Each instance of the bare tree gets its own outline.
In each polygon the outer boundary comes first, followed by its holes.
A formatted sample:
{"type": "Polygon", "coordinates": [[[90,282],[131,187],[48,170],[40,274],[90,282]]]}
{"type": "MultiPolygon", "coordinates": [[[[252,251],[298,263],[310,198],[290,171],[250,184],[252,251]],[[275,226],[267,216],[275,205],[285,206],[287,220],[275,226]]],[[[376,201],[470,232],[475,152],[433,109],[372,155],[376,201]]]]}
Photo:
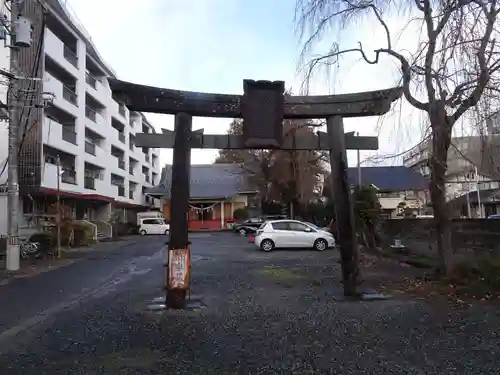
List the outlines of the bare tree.
{"type": "Polygon", "coordinates": [[[498,96],[497,82],[500,65],[500,55],[497,20],[500,10],[500,0],[410,0],[399,2],[388,0],[297,0],[297,21],[305,41],[303,55],[307,56],[312,46],[325,37],[334,37],[327,34],[334,23],[340,24],[345,28],[360,16],[372,16],[380,25],[385,35],[384,45],[370,53],[364,50],[361,41],[355,48],[341,49],[337,43],[326,53],[309,61],[307,65],[307,78],[319,66],[337,63],[340,56],[349,53],[357,53],[369,64],[377,64],[382,55],[390,56],[399,63],[402,76],[401,80],[404,96],[412,106],[426,113],[431,129],[432,154],[429,162],[431,171],[430,191],[434,211],[438,250],[440,258],[440,270],[444,276],[454,267],[451,245],[450,219],[446,203],[445,182],[448,151],[450,147],[453,127],[472,107],[481,108],[482,102],[498,96]],[[384,15],[401,10],[401,3],[410,19],[409,23],[419,27],[423,35],[414,51],[398,50],[392,40],[392,34],[384,15]]]}
{"type": "MultiPolygon", "coordinates": [[[[262,200],[267,201],[276,200],[290,205],[292,209],[291,215],[295,214],[294,210],[316,198],[316,192],[324,171],[323,167],[325,157],[323,152],[302,150],[221,150],[214,163],[235,163],[241,165],[244,174],[251,184],[257,187],[260,193],[262,200]]],[[[300,136],[313,131],[318,125],[305,121],[297,121],[285,120],[283,126],[284,136],[300,136]]],[[[233,120],[228,131],[229,134],[242,134],[242,120],[233,120]]]]}

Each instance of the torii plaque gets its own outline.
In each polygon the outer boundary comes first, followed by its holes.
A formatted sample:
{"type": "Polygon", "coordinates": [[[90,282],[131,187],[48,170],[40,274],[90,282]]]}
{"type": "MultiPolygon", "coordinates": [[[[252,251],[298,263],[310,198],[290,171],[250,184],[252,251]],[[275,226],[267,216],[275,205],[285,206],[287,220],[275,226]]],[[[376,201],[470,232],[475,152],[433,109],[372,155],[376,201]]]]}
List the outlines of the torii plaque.
{"type": "MultiPolygon", "coordinates": [[[[132,111],[159,113],[175,115],[174,132],[164,130],[162,134],[136,134],[137,147],[173,148],[172,184],[171,191],[171,215],[169,251],[177,249],[189,249],[187,217],[190,193],[190,152],[192,148],[237,149],[273,149],[330,150],[330,156],[333,198],[335,203],[342,268],[344,292],[346,296],[356,295],[359,281],[358,252],[353,209],[347,175],[347,158],[346,149],[378,149],[377,137],[356,137],[352,133],[344,134],[343,117],[379,116],[389,111],[392,103],[401,96],[401,88],[392,88],[378,91],[339,95],[317,96],[284,96],[284,81],[262,81],[244,80],[244,95],[233,95],[180,91],[134,84],[110,78],[110,86],[114,96],[121,101],[132,111]],[[192,132],[192,116],[231,118],[243,118],[244,134],[240,136],[234,135],[204,135],[202,130],[192,132]],[[328,132],[297,138],[292,134],[283,137],[282,126],[283,119],[326,119],[328,132]]],[[[183,308],[186,304],[186,290],[167,287],[166,306],[172,308],[183,308]]]]}

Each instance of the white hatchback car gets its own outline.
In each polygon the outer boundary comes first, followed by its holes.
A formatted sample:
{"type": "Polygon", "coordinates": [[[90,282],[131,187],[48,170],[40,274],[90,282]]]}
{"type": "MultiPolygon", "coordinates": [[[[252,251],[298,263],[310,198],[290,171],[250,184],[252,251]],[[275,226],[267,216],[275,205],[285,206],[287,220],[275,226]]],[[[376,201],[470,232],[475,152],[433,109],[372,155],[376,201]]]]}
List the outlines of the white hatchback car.
{"type": "Polygon", "coordinates": [[[138,230],[141,235],[156,234],[169,234],[170,225],[163,219],[153,218],[145,218],[140,220],[140,224],[138,230]]]}
{"type": "Polygon", "coordinates": [[[293,220],[274,220],[265,222],[257,231],[254,243],[264,251],[269,252],[276,248],[313,248],[318,251],[322,251],[335,246],[335,238],[330,232],[323,230],[311,224],[293,220]]]}

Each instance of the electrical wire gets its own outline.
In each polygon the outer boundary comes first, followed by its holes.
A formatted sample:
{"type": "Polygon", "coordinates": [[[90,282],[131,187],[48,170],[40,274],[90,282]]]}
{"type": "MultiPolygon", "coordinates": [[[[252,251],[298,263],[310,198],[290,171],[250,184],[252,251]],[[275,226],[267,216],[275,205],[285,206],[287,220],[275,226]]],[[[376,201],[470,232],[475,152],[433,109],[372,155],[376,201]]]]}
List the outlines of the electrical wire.
{"type": "MultiPolygon", "coordinates": [[[[43,41],[45,33],[46,16],[46,12],[44,11],[42,19],[41,30],[37,46],[36,57],[33,68],[32,67],[31,77],[33,77],[39,69],[42,54],[43,50],[43,41]]],[[[37,123],[36,121],[28,128],[28,124],[29,118],[31,114],[32,106],[29,106],[28,111],[24,125],[23,129],[23,133],[21,139],[18,150],[18,156],[20,155],[28,130],[31,130],[37,123]]],[[[28,93],[31,89],[31,83],[36,84],[37,81],[31,79],[28,84],[28,93]]],[[[21,120],[24,112],[24,105],[18,118],[21,120]]],[[[26,103],[28,100],[26,97],[26,103]]]]}
{"type": "MultiPolygon", "coordinates": [[[[43,41],[45,33],[46,15],[46,11],[44,10],[41,27],[41,31],[39,39],[37,44],[36,51],[36,59],[31,70],[31,78],[35,75],[39,68],[42,53],[43,41]]],[[[23,128],[23,133],[20,142],[18,146],[18,157],[19,157],[26,138],[27,133],[29,133],[38,122],[35,121],[28,127],[29,118],[31,114],[32,106],[29,106],[23,128]]],[[[24,102],[19,117],[20,122],[23,117],[26,105],[28,104],[28,96],[27,94],[24,102]]],[[[28,82],[28,87],[27,92],[32,91],[31,85],[36,83],[35,79],[28,82]]],[[[9,162],[4,163],[0,176],[2,176],[6,169],[9,162]]]]}

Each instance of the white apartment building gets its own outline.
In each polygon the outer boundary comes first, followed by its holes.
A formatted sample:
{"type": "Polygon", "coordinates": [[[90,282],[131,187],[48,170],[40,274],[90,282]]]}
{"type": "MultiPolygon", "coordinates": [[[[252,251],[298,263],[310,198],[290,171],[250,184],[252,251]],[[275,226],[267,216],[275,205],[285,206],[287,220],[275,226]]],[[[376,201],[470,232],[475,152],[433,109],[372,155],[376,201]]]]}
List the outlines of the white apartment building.
{"type": "MultiPolygon", "coordinates": [[[[500,174],[499,164],[500,156],[498,149],[500,138],[497,134],[483,137],[476,136],[460,137],[454,137],[448,153],[448,165],[446,187],[447,200],[451,201],[471,192],[484,191],[491,191],[499,188],[500,174]]],[[[431,154],[432,146],[429,139],[409,150],[403,157],[403,161],[404,165],[420,173],[425,177],[430,177],[430,170],[428,163],[431,154]]],[[[473,208],[473,216],[485,216],[481,213],[488,213],[488,207],[478,207],[473,208]]],[[[483,206],[486,202],[482,202],[483,206]]]]}
{"type": "Polygon", "coordinates": [[[161,169],[158,149],[139,148],[134,145],[135,133],[156,131],[142,113],[131,112],[122,104],[114,100],[106,78],[115,76],[113,70],[100,57],[87,32],[65,7],[62,1],[46,0],[48,12],[43,33],[43,52],[40,57],[44,96],[53,94],[52,104],[40,111],[39,123],[27,129],[26,136],[30,143],[24,145],[20,162],[21,209],[24,221],[21,225],[32,226],[34,218],[42,216],[58,194],[66,207],[70,207],[75,218],[88,220],[97,224],[107,222],[113,216],[120,221],[132,221],[135,212],[159,206],[160,202],[145,195],[145,190],[159,183],[161,169]]]}

